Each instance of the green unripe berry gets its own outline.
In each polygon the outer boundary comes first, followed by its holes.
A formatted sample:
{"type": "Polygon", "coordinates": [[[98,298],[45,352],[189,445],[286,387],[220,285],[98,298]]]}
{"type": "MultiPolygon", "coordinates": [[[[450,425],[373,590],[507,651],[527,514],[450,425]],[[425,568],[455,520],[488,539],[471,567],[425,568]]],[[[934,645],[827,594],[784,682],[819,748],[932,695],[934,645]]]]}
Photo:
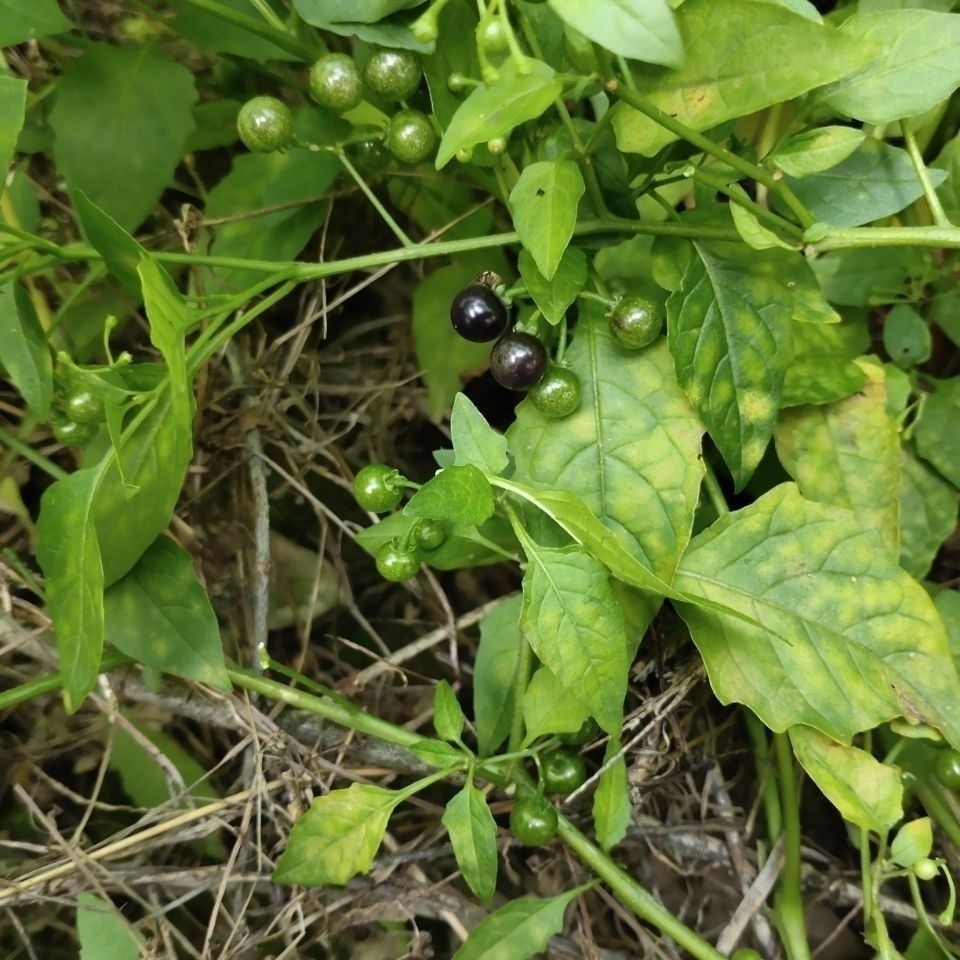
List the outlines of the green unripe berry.
{"type": "Polygon", "coordinates": [[[393,158],[381,139],[365,139],[352,144],[350,151],[357,166],[368,172],[374,173],[384,171],[390,164],[393,158]]]}
{"type": "Polygon", "coordinates": [[[239,136],[244,145],[251,151],[267,153],[285,149],[292,143],[294,135],[293,116],[289,107],[277,98],[270,96],[259,96],[251,99],[242,106],[237,119],[237,128],[239,136]]]}
{"type": "Polygon", "coordinates": [[[97,428],[92,424],[81,423],[71,420],[53,422],[53,435],[60,444],[67,447],[81,447],[86,445],[96,436],[97,428]]]}
{"type": "Polygon", "coordinates": [[[102,421],[104,417],[104,408],[103,401],[91,391],[83,387],[76,387],[69,392],[64,403],[64,410],[68,418],[76,423],[87,424],[96,424],[102,421]]]}
{"type": "Polygon", "coordinates": [[[447,540],[447,526],[441,521],[426,519],[422,519],[417,522],[414,533],[414,538],[419,549],[428,552],[438,549],[447,540]]]}
{"type": "Polygon", "coordinates": [[[756,951],[750,948],[740,948],[732,955],[731,960],[763,960],[760,954],[756,951]]]}
{"type": "Polygon", "coordinates": [[[935,765],[935,770],[937,778],[942,785],[948,789],[955,791],[960,791],[960,752],[951,748],[939,751],[935,765]]]}
{"type": "Polygon", "coordinates": [[[932,881],[939,873],[939,866],[934,860],[924,857],[913,864],[912,871],[917,878],[924,881],[932,881]]]}
{"type": "Polygon", "coordinates": [[[542,796],[518,799],[511,811],[510,818],[510,827],[515,839],[528,846],[538,846],[548,842],[556,835],[558,827],[558,818],[556,810],[552,804],[542,796]]]}
{"type": "Polygon", "coordinates": [[[529,396],[536,407],[547,416],[562,418],[577,410],[581,402],[581,386],[579,378],[573,371],[565,367],[551,365],[537,384],[530,389],[529,396]]]}
{"type": "Polygon", "coordinates": [[[507,141],[505,137],[497,137],[490,140],[486,143],[488,151],[495,156],[502,154],[505,150],[507,145],[507,141]]]}
{"type": "Polygon", "coordinates": [[[556,794],[560,794],[565,796],[578,788],[586,781],[586,769],[584,761],[579,755],[563,749],[557,749],[542,759],[542,774],[545,792],[556,794]]]}
{"type": "Polygon", "coordinates": [[[396,113],[391,119],[387,141],[390,151],[396,159],[408,164],[416,164],[428,159],[434,152],[438,138],[429,118],[420,111],[405,109],[396,113]]]}
{"type": "Polygon", "coordinates": [[[500,18],[494,18],[486,21],[478,27],[478,41],[482,49],[489,54],[497,54],[505,52],[509,49],[509,43],[507,30],[500,18]]]}
{"type": "Polygon", "coordinates": [[[639,350],[651,344],[659,335],[663,322],[663,314],[660,305],[649,298],[641,296],[623,297],[616,305],[610,317],[610,329],[619,344],[629,350],[639,350]]]}
{"type": "Polygon", "coordinates": [[[406,100],[416,92],[420,84],[422,72],[418,57],[411,51],[399,49],[380,49],[371,54],[364,67],[364,79],[369,90],[378,96],[391,101],[399,101],[406,100]]]}
{"type": "Polygon", "coordinates": [[[355,500],[363,509],[376,513],[385,513],[395,508],[400,502],[402,495],[402,486],[400,474],[396,469],[384,464],[370,464],[360,469],[355,478],[353,488],[355,500]]]}
{"type": "Polygon", "coordinates": [[[340,114],[352,110],[362,102],[364,94],[363,83],[359,70],[351,57],[341,53],[332,53],[322,57],[315,62],[310,70],[309,83],[311,94],[319,104],[335,114],[340,114]]]}
{"type": "Polygon", "coordinates": [[[375,562],[378,571],[383,578],[392,582],[401,582],[413,578],[419,570],[420,560],[416,550],[409,549],[397,540],[392,540],[381,545],[375,556],[375,562]]]}

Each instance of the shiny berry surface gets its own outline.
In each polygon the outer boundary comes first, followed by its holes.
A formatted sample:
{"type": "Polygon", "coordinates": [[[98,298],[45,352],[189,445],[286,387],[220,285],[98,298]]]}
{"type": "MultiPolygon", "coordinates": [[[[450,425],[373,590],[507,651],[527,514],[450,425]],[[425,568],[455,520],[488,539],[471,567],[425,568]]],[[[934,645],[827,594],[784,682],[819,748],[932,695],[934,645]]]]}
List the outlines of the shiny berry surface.
{"type": "Polygon", "coordinates": [[[368,89],[378,96],[391,101],[406,100],[416,92],[420,84],[422,72],[418,57],[411,51],[399,49],[381,49],[371,54],[364,67],[363,77],[368,89]]]}
{"type": "Polygon", "coordinates": [[[432,156],[437,144],[437,135],[430,120],[424,113],[414,110],[400,110],[391,119],[388,133],[387,144],[394,157],[404,163],[413,164],[422,162],[432,156]]]}
{"type": "Polygon", "coordinates": [[[502,334],[507,327],[508,317],[506,308],[497,295],[488,287],[481,284],[471,284],[459,292],[451,304],[450,316],[453,327],[460,336],[473,342],[488,342],[494,340],[502,334]]]}
{"type": "Polygon", "coordinates": [[[375,558],[376,567],[381,576],[385,579],[392,582],[400,582],[413,578],[420,569],[420,560],[416,550],[406,548],[403,544],[396,540],[391,540],[381,546],[377,551],[375,558]]]}
{"type": "Polygon", "coordinates": [[[549,793],[567,795],[582,785],[586,778],[586,768],[583,759],[578,755],[563,749],[551,752],[542,760],[542,773],[545,790],[549,793]]]}
{"type": "Polygon", "coordinates": [[[95,424],[101,422],[104,417],[104,408],[103,401],[91,391],[82,387],[73,389],[69,392],[64,403],[64,411],[70,420],[83,424],[95,424]]]}
{"type": "Polygon", "coordinates": [[[555,736],[561,743],[572,746],[581,746],[599,735],[600,729],[595,720],[591,717],[587,717],[577,731],[569,733],[560,733],[555,736]]]}
{"type": "Polygon", "coordinates": [[[414,535],[417,545],[421,550],[430,551],[438,549],[447,540],[447,526],[441,521],[426,519],[421,519],[417,524],[414,535]]]}
{"type": "Polygon", "coordinates": [[[954,791],[960,791],[960,752],[949,748],[940,751],[937,757],[935,767],[936,777],[943,786],[954,791]]]}
{"type": "Polygon", "coordinates": [[[501,20],[497,18],[488,20],[478,28],[478,41],[487,54],[494,54],[506,52],[509,47],[509,43],[507,31],[501,20]]]}
{"type": "Polygon", "coordinates": [[[649,345],[658,337],[663,324],[663,313],[659,304],[649,298],[640,296],[629,296],[619,301],[611,314],[610,321],[611,331],[620,345],[629,350],[639,350],[649,345]]]}
{"type": "Polygon", "coordinates": [[[82,447],[89,443],[98,432],[94,425],[81,423],[70,420],[53,422],[53,435],[58,442],[67,447],[82,447]]]}
{"type": "Polygon", "coordinates": [[[551,803],[542,797],[532,797],[518,800],[510,812],[510,829],[516,839],[527,846],[538,846],[548,842],[556,835],[558,826],[557,812],[551,803]]]}
{"type": "Polygon", "coordinates": [[[276,98],[269,96],[259,96],[247,101],[240,109],[237,121],[237,128],[240,139],[249,150],[256,152],[272,152],[284,149],[290,145],[294,136],[292,112],[286,104],[276,98]]]}
{"type": "Polygon", "coordinates": [[[547,369],[540,381],[530,390],[529,395],[534,404],[540,411],[549,416],[559,418],[567,416],[579,408],[582,394],[579,377],[569,368],[551,365],[547,369]]]}
{"type": "Polygon", "coordinates": [[[525,390],[535,385],[544,374],[548,361],[546,349],[541,341],[532,335],[524,333],[511,333],[499,340],[491,351],[490,370],[495,381],[504,388],[515,390],[525,390]]]}
{"type": "Polygon", "coordinates": [[[384,464],[371,464],[362,468],[355,477],[353,489],[355,500],[363,509],[376,513],[384,513],[390,511],[399,504],[402,494],[402,486],[397,482],[400,478],[397,470],[384,464]]]}
{"type": "Polygon", "coordinates": [[[350,56],[340,53],[333,53],[324,56],[315,62],[310,71],[309,82],[311,94],[319,104],[334,113],[344,113],[358,106],[363,100],[363,82],[359,70],[350,56]]]}

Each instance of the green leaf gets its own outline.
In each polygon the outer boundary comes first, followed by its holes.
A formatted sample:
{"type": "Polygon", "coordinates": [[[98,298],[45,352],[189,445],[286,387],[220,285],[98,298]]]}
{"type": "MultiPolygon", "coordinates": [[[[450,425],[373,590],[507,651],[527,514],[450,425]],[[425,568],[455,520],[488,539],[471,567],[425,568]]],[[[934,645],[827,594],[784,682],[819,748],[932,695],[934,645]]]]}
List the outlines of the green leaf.
{"type": "Polygon", "coordinates": [[[863,364],[869,380],[855,395],[831,404],[798,406],[781,413],[775,428],[777,454],[786,471],[797,481],[800,491],[806,499],[850,509],[863,525],[877,533],[893,556],[897,556],[899,548],[899,513],[896,495],[900,482],[900,449],[897,422],[886,412],[886,390],[882,368],[875,364],[863,364]]]}
{"type": "Polygon", "coordinates": [[[804,500],[793,483],[777,486],[750,506],[721,518],[692,542],[678,573],[677,586],[686,593],[718,599],[751,615],[763,628],[684,604],[680,610],[703,657],[713,690],[722,702],[744,702],[773,730],[782,731],[796,724],[806,724],[845,744],[856,733],[900,714],[937,727],[949,741],[960,744],[960,709],[955,696],[958,682],[941,620],[925,590],[898,567],[877,536],[850,512],[804,500]]]}
{"type": "Polygon", "coordinates": [[[293,5],[299,15],[309,24],[321,26],[325,23],[354,22],[373,24],[396,12],[420,6],[425,0],[364,0],[360,3],[355,0],[294,0],[293,5]]]}
{"type": "Polygon", "coordinates": [[[678,288],[667,301],[668,340],[680,383],[727,463],[739,490],[744,486],[766,450],[780,403],[791,344],[794,292],[790,281],[794,255],[781,250],[758,251],[728,242],[692,242],[693,252],[678,288]]]}
{"type": "MultiPolygon", "coordinates": [[[[295,258],[322,224],[326,213],[326,194],[341,169],[338,159],[331,153],[292,149],[286,152],[241,154],[235,157],[230,171],[208,194],[204,212],[206,219],[227,221],[213,226],[213,241],[210,252],[218,256],[262,260],[289,260],[295,258]],[[259,211],[281,207],[263,215],[259,211]]],[[[295,133],[304,140],[322,147],[335,142],[347,132],[344,122],[319,109],[304,109],[295,114],[295,133]]],[[[217,268],[213,274],[214,289],[239,290],[261,280],[263,275],[246,270],[217,268]]]]}
{"type": "Polygon", "coordinates": [[[274,871],[272,879],[275,883],[314,886],[330,884],[343,885],[355,875],[369,870],[383,837],[392,811],[404,797],[405,793],[353,782],[349,788],[335,790],[315,799],[309,809],[297,820],[290,834],[287,845],[274,871]]]}
{"type": "Polygon", "coordinates": [[[869,348],[869,336],[863,323],[846,322],[841,324],[824,324],[794,323],[793,328],[793,355],[785,373],[781,408],[793,407],[803,404],[824,404],[847,397],[861,389],[868,379],[866,371],[853,360],[869,348]]]}
{"type": "Polygon", "coordinates": [[[146,253],[145,249],[111,217],[94,204],[82,190],[76,190],[73,197],[74,206],[83,231],[88,241],[103,257],[106,267],[122,287],[139,301],[142,296],[140,278],[138,271],[141,259],[146,253]]]}
{"type": "Polygon", "coordinates": [[[854,14],[842,24],[840,32],[854,43],[882,51],[861,70],[831,85],[820,93],[820,97],[831,109],[871,124],[881,125],[922,113],[946,99],[960,84],[960,58],[956,56],[960,43],[960,15],[919,10],[892,10],[883,12],[854,14]]]}
{"type": "Polygon", "coordinates": [[[586,283],[588,272],[586,256],[580,248],[568,246],[563,252],[555,273],[551,281],[545,278],[528,250],[522,248],[518,261],[519,271],[529,293],[540,311],[550,323],[556,325],[563,321],[567,310],[576,300],[586,283]]]}
{"type": "Polygon", "coordinates": [[[932,338],[928,324],[913,308],[906,304],[897,304],[889,312],[884,320],[883,331],[884,349],[898,367],[905,370],[926,362],[932,354],[932,338]]]}
{"type": "Polygon", "coordinates": [[[510,209],[515,228],[525,249],[529,251],[539,270],[548,281],[552,279],[558,268],[564,251],[568,245],[576,224],[578,204],[585,191],[585,185],[578,165],[572,160],[534,162],[524,168],[510,195],[510,209]]]}
{"type": "Polygon", "coordinates": [[[544,490],[565,491],[579,495],[633,557],[668,583],[690,536],[703,468],[699,452],[703,428],[679,387],[666,345],[662,340],[641,352],[626,352],[618,346],[598,305],[584,302],[573,340],[564,359],[580,379],[583,393],[580,409],[562,420],[545,416],[528,400],[519,405],[516,420],[508,432],[508,442],[516,463],[516,480],[544,490]]]}
{"type": "Polygon", "coordinates": [[[80,949],[80,960],[137,960],[144,955],[146,946],[143,940],[124,919],[120,911],[109,902],[89,893],[81,893],[77,901],[77,937],[80,949]]]}
{"type": "Polygon", "coordinates": [[[492,429],[483,416],[467,396],[458,392],[454,401],[451,419],[451,436],[457,465],[471,465],[485,473],[497,475],[503,472],[508,465],[506,437],[492,429]]]}
{"type": "MultiPolygon", "coordinates": [[[[12,160],[16,146],[24,121],[27,90],[27,81],[6,76],[0,76],[0,171],[3,175],[0,185],[0,195],[6,183],[6,174],[12,160]]],[[[0,13],[0,35],[4,32],[5,23],[0,13]]]]}
{"type": "Polygon", "coordinates": [[[857,249],[827,253],[813,260],[812,268],[818,279],[824,295],[831,303],[849,306],[865,306],[897,300],[907,285],[908,279],[923,272],[928,255],[911,248],[857,249]]]}
{"type": "Polygon", "coordinates": [[[473,259],[431,271],[415,288],[412,301],[412,330],[417,359],[428,394],[427,402],[430,419],[437,423],[442,420],[461,387],[461,376],[468,372],[481,371],[489,360],[490,344],[469,342],[456,334],[448,320],[450,305],[457,293],[474,280],[477,272],[473,259]]]}
{"type": "Polygon", "coordinates": [[[587,708],[604,730],[611,734],[619,734],[628,673],[626,629],[624,615],[610,587],[608,570],[596,559],[579,547],[552,548],[540,547],[524,534],[521,543],[528,560],[523,582],[523,604],[521,616],[521,630],[540,661],[552,671],[561,684],[587,708]]]}
{"type": "Polygon", "coordinates": [[[457,741],[462,734],[464,723],[464,716],[454,692],[447,680],[440,680],[434,691],[434,727],[441,739],[448,741],[457,741]]]}
{"type": "Polygon", "coordinates": [[[494,501],[489,482],[482,472],[472,465],[468,464],[462,466],[454,465],[442,469],[413,496],[404,509],[405,515],[446,521],[458,525],[470,526],[483,523],[494,514],[494,501]]]}
{"type": "Polygon", "coordinates": [[[679,68],[684,58],[683,46],[668,0],[550,0],[550,5],[565,22],[585,36],[616,54],[633,59],[679,68]]]}
{"type": "Polygon", "coordinates": [[[890,846],[890,859],[895,863],[906,868],[910,868],[919,860],[929,856],[932,850],[933,840],[932,825],[929,817],[924,817],[907,822],[899,829],[890,846]]]}
{"type": "Polygon", "coordinates": [[[466,758],[462,750],[450,744],[433,739],[423,739],[411,745],[409,749],[418,759],[431,766],[442,769],[464,764],[466,758]]]}
{"type": "Polygon", "coordinates": [[[222,646],[217,620],[205,590],[196,577],[191,557],[166,536],[160,536],[147,550],[129,573],[109,588],[104,595],[104,611],[107,640],[122,652],[139,662],[166,673],[203,683],[228,693],[231,685],[225,669],[222,646]]]}
{"type": "Polygon", "coordinates": [[[867,752],[858,748],[840,744],[809,726],[794,726],[789,729],[790,740],[797,760],[844,819],[864,829],[884,834],[903,816],[903,789],[899,771],[895,768],[879,762],[867,752]]]}
{"type": "Polygon", "coordinates": [[[528,682],[524,695],[523,714],[525,731],[524,746],[528,746],[540,737],[560,733],[577,732],[589,715],[588,710],[567,690],[547,667],[539,667],[528,682]]]}
{"type": "Polygon", "coordinates": [[[617,756],[621,748],[620,737],[611,737],[606,748],[604,760],[605,765],[613,760],[612,764],[604,770],[600,777],[593,800],[593,818],[598,843],[604,851],[608,851],[623,839],[631,822],[633,809],[628,786],[626,762],[624,756],[617,756]]]}
{"type": "Polygon", "coordinates": [[[498,861],[496,838],[497,827],[486,801],[486,796],[470,782],[447,803],[441,823],[448,831],[458,865],[465,881],[478,899],[485,903],[489,902],[496,888],[498,861]]]}
{"type": "Polygon", "coordinates": [[[826,126],[812,129],[791,137],[770,159],[772,163],[787,175],[796,178],[800,178],[828,170],[847,159],[864,141],[867,135],[860,129],[843,126],[826,126]]]}
{"type": "MultiPolygon", "coordinates": [[[[844,160],[827,171],[797,179],[788,176],[784,181],[817,220],[837,226],[858,226],[899,212],[923,195],[923,190],[909,156],[906,152],[870,137],[844,160]]],[[[928,174],[934,186],[941,184],[946,175],[942,170],[929,169],[928,174]]]]}
{"type": "MultiPolygon", "coordinates": [[[[239,26],[231,23],[216,15],[197,8],[187,7],[178,12],[171,27],[177,33],[204,49],[215,53],[228,54],[250,60],[266,60],[289,61],[299,59],[285,50],[239,26]]],[[[250,0],[216,0],[220,6],[260,19],[261,14],[250,0]]],[[[277,13],[283,15],[277,4],[268,4],[277,13]]]]}
{"type": "Polygon", "coordinates": [[[453,956],[452,960],[524,960],[544,951],[551,936],[562,931],[564,914],[568,905],[590,886],[585,885],[549,899],[524,898],[511,901],[482,920],[453,956]]]}
{"type": "Polygon", "coordinates": [[[91,43],[82,57],[68,62],[58,83],[56,100],[49,119],[55,134],[54,156],[58,170],[72,191],[82,190],[88,198],[127,230],[135,229],[153,209],[165,187],[170,183],[193,124],[192,107],[197,98],[193,73],[155,47],[122,47],[91,43]]]}
{"type": "Polygon", "coordinates": [[[70,30],[72,25],[60,10],[56,0],[4,0],[0,5],[0,46],[6,47],[20,44],[26,41],[53,35],[70,30]]]}
{"type": "MultiPolygon", "coordinates": [[[[873,45],[858,43],[832,27],[819,24],[781,7],[747,0],[686,0],[675,12],[684,51],[684,64],[677,71],[648,65],[633,68],[638,89],[655,106],[698,132],[728,121],[795,98],[812,89],[841,78],[868,64],[877,51],[873,45]]],[[[677,137],[631,107],[618,106],[613,122],[620,150],[652,156],[677,137]]]]}
{"type": "MultiPolygon", "coordinates": [[[[734,202],[729,205],[734,224],[741,238],[751,247],[758,250],[764,250],[772,248],[796,249],[788,243],[784,241],[774,232],[761,224],[758,218],[746,207],[734,202]]],[[[733,192],[746,194],[740,187],[730,187],[733,192]]]]}
{"type": "Polygon", "coordinates": [[[104,636],[104,612],[103,599],[104,575],[92,509],[100,473],[94,469],[83,469],[51,484],[43,495],[37,527],[37,558],[45,578],[47,608],[53,624],[64,680],[63,695],[67,712],[75,712],[92,688],[98,675],[104,636]]]}
{"type": "Polygon", "coordinates": [[[480,73],[475,30],[478,20],[476,5],[468,0],[448,0],[439,17],[438,26],[439,33],[433,55],[422,58],[424,74],[429,91],[434,115],[443,129],[448,126],[451,119],[463,102],[462,94],[450,90],[448,84],[449,74],[457,72],[470,77],[478,77],[480,73]]]}
{"type": "Polygon", "coordinates": [[[17,283],[8,283],[0,288],[0,363],[32,412],[40,420],[45,420],[49,411],[53,393],[52,362],[50,348],[27,291],[17,283]]]}
{"type": "Polygon", "coordinates": [[[900,521],[900,565],[915,578],[922,578],[929,570],[940,547],[956,528],[958,517],[958,502],[956,490],[948,483],[918,460],[909,449],[903,448],[902,453],[900,483],[898,494],[900,521]]]}
{"type": "Polygon", "coordinates": [[[435,165],[438,170],[445,166],[461,148],[469,148],[491,139],[509,134],[512,129],[522,123],[539,117],[561,93],[563,85],[550,66],[540,61],[528,59],[529,72],[521,74],[513,60],[508,60],[501,69],[499,81],[490,87],[482,83],[474,89],[453,115],[444,133],[436,155],[435,165]]]}
{"type": "Polygon", "coordinates": [[[933,466],[956,487],[960,489],[960,444],[957,440],[956,426],[960,415],[960,376],[938,383],[934,392],[926,398],[920,417],[915,426],[914,435],[917,451],[921,457],[933,466]]]}
{"type": "Polygon", "coordinates": [[[480,623],[480,638],[474,663],[473,694],[474,717],[478,743],[478,754],[483,757],[491,755],[507,738],[510,731],[515,699],[515,683],[521,639],[519,624],[522,600],[519,594],[500,602],[480,623]]]}

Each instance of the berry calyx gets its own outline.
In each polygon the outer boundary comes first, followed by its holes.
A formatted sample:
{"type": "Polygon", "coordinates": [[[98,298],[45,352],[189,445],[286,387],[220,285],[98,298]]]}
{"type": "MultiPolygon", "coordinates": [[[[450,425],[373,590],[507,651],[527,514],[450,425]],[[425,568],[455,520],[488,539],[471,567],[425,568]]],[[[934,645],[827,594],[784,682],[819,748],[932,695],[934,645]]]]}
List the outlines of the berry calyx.
{"type": "Polygon", "coordinates": [[[511,831],[516,839],[527,846],[538,846],[548,842],[556,835],[558,826],[558,817],[554,806],[542,796],[519,799],[510,812],[510,825],[511,831]]]}
{"type": "Polygon", "coordinates": [[[524,390],[535,385],[544,374],[548,361],[546,349],[540,340],[530,334],[514,332],[500,339],[492,349],[490,361],[490,371],[495,381],[504,388],[514,390],[524,390]]]}
{"type": "Polygon", "coordinates": [[[388,133],[387,144],[394,157],[404,163],[413,164],[420,163],[431,156],[436,146],[437,136],[429,118],[423,113],[416,110],[406,109],[397,112],[391,119],[388,133]]]}
{"type": "Polygon", "coordinates": [[[582,391],[579,377],[571,370],[565,367],[550,365],[538,383],[529,392],[530,399],[539,410],[548,416],[562,418],[576,411],[580,407],[582,391]]]}
{"type": "Polygon", "coordinates": [[[480,283],[472,283],[457,294],[451,305],[450,318],[455,331],[463,338],[473,342],[489,342],[494,340],[505,331],[508,321],[508,317],[506,307],[492,289],[480,283]]]}
{"type": "Polygon", "coordinates": [[[405,546],[401,541],[394,539],[381,545],[375,556],[375,562],[378,571],[383,578],[392,582],[401,582],[413,578],[419,570],[420,560],[417,551],[405,546]]]}
{"type": "Polygon", "coordinates": [[[659,335],[663,322],[663,314],[660,305],[649,298],[641,296],[623,297],[615,306],[610,316],[610,329],[619,344],[629,350],[639,350],[651,344],[659,335]]]}
{"type": "Polygon", "coordinates": [[[386,100],[395,101],[406,100],[416,92],[420,84],[422,72],[419,60],[413,52],[407,50],[386,48],[372,52],[364,67],[364,80],[370,91],[386,100]]]}
{"type": "Polygon", "coordinates": [[[583,759],[578,755],[566,750],[559,749],[547,755],[542,762],[542,774],[545,791],[549,793],[567,795],[581,786],[586,778],[586,768],[583,759]]]}
{"type": "Polygon", "coordinates": [[[293,116],[289,107],[277,98],[270,96],[257,96],[246,102],[240,109],[237,120],[238,135],[245,146],[253,152],[273,152],[284,149],[292,143],[294,135],[293,116]]]}
{"type": "Polygon", "coordinates": [[[394,468],[384,464],[371,464],[362,468],[355,477],[353,488],[355,500],[363,509],[376,513],[385,513],[395,508],[401,500],[403,486],[399,472],[394,468]]]}
{"type": "Polygon", "coordinates": [[[334,113],[338,114],[346,112],[358,106],[363,101],[363,82],[359,70],[351,57],[341,53],[331,53],[322,57],[315,62],[310,70],[309,83],[311,94],[319,104],[334,113]]]}

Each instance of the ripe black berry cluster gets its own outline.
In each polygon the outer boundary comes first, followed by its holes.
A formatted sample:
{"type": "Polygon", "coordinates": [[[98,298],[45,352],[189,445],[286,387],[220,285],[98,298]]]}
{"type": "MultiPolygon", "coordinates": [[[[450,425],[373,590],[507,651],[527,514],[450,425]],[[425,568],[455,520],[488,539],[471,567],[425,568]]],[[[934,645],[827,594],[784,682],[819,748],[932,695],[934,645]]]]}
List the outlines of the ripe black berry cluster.
{"type": "MultiPolygon", "coordinates": [[[[309,73],[309,88],[314,101],[336,115],[355,110],[367,96],[391,103],[404,103],[418,91],[422,78],[421,64],[416,54],[406,50],[382,48],[371,52],[361,69],[350,55],[343,53],[328,53],[314,63],[309,73]]],[[[239,112],[237,123],[240,139],[252,152],[271,152],[286,149],[295,143],[293,115],[288,105],[273,96],[258,96],[246,102],[239,112]]],[[[403,163],[414,164],[428,159],[436,149],[437,135],[430,117],[418,110],[402,107],[391,118],[385,141],[391,155],[403,163]]],[[[376,139],[358,145],[357,152],[363,157],[367,154],[375,155],[377,164],[382,163],[383,144],[376,139]]]]}
{"type": "Polygon", "coordinates": [[[459,335],[473,342],[495,342],[490,355],[490,371],[495,381],[505,389],[528,392],[533,402],[546,415],[557,417],[567,416],[579,407],[581,396],[579,379],[571,369],[550,362],[548,351],[541,339],[531,333],[509,329],[509,315],[506,307],[490,283],[479,280],[462,289],[453,300],[450,313],[451,323],[459,335]]]}

